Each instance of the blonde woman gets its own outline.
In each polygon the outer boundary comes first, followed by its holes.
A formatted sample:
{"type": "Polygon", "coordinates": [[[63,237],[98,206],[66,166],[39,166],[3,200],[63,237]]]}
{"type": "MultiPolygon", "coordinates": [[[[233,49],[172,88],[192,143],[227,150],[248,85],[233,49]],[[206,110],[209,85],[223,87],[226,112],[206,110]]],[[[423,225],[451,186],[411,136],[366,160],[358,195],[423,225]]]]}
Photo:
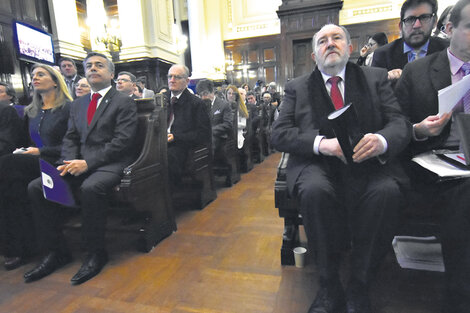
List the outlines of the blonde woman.
{"type": "Polygon", "coordinates": [[[0,211],[4,218],[3,234],[6,244],[2,252],[5,257],[4,267],[8,270],[12,270],[23,264],[28,257],[34,254],[35,244],[34,226],[32,221],[27,192],[28,183],[41,175],[38,160],[42,158],[53,164],[59,159],[62,141],[66,131],[70,104],[72,100],[62,75],[53,67],[45,65],[33,65],[32,72],[33,100],[25,109],[25,133],[24,146],[19,148],[12,154],[6,155],[0,158],[0,195],[0,211]]]}
{"type": "Polygon", "coordinates": [[[236,110],[238,118],[238,122],[237,143],[238,149],[242,149],[244,144],[245,136],[244,138],[245,131],[247,124],[247,119],[249,116],[248,111],[246,105],[239,92],[237,87],[233,85],[229,85],[226,89],[226,98],[228,102],[232,105],[232,110],[236,110]]]}

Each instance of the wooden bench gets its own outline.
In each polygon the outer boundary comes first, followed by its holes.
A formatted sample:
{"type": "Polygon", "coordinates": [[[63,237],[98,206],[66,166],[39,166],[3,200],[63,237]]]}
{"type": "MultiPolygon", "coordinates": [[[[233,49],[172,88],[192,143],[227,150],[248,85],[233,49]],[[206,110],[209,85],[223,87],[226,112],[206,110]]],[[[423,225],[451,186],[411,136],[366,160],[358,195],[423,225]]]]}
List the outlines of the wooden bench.
{"type": "Polygon", "coordinates": [[[173,201],[177,207],[184,206],[190,209],[196,209],[201,210],[211,202],[217,198],[217,194],[214,181],[214,176],[212,166],[212,153],[210,144],[195,146],[189,151],[185,167],[185,172],[180,183],[178,184],[178,188],[172,192],[172,197],[173,201]]]}
{"type": "Polygon", "coordinates": [[[298,210],[298,201],[295,197],[291,197],[288,192],[286,175],[287,173],[287,165],[289,157],[289,153],[282,153],[281,159],[278,165],[277,171],[277,175],[275,183],[275,206],[279,212],[279,216],[284,219],[284,224],[283,239],[281,249],[281,265],[295,265],[293,250],[296,247],[300,245],[299,234],[299,225],[302,225],[302,218],[298,210]]]}
{"type": "Polygon", "coordinates": [[[124,169],[120,185],[115,188],[114,197],[121,208],[123,203],[126,208],[144,218],[143,224],[137,229],[139,233],[139,249],[148,252],[160,241],[177,230],[169,193],[167,163],[167,130],[166,109],[162,95],[157,95],[152,99],[135,99],[138,115],[138,129],[136,137],[137,156],[135,161],[124,169]]]}

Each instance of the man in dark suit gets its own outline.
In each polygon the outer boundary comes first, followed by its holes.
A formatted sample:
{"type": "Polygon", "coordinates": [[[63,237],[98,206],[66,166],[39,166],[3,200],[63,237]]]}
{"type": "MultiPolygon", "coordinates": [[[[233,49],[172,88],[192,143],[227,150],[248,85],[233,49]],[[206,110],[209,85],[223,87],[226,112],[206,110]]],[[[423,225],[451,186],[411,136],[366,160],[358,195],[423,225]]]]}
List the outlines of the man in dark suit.
{"type": "Polygon", "coordinates": [[[330,24],[324,26],[313,37],[313,58],[318,65],[312,74],[300,77],[287,83],[279,117],[273,125],[272,143],[276,149],[290,154],[287,169],[287,184],[289,192],[297,195],[310,249],[315,253],[320,281],[320,289],[308,313],[343,312],[346,303],[348,313],[371,313],[368,292],[369,283],[382,258],[389,249],[400,206],[405,200],[400,187],[407,182],[396,156],[408,145],[411,133],[410,126],[401,113],[384,69],[357,66],[348,61],[352,48],[349,32],[343,27],[330,24]],[[330,113],[348,103],[356,110],[359,129],[364,135],[354,147],[353,161],[345,165],[345,157],[330,123],[327,118],[330,113]],[[338,271],[342,253],[351,242],[352,247],[350,256],[351,270],[345,297],[338,271]]]}
{"type": "Polygon", "coordinates": [[[207,109],[203,101],[198,97],[189,92],[187,88],[189,81],[189,70],[185,65],[176,64],[170,67],[168,74],[168,82],[169,90],[165,95],[170,101],[168,112],[168,157],[169,175],[172,185],[178,184],[184,172],[187,156],[190,149],[200,144],[210,143],[211,139],[211,125],[207,109]]]}
{"type": "Polygon", "coordinates": [[[444,49],[448,46],[448,41],[437,37],[431,37],[432,30],[436,26],[437,18],[437,0],[408,0],[403,3],[401,9],[399,26],[402,37],[386,45],[375,50],[372,62],[372,66],[385,68],[389,71],[388,76],[390,80],[395,81],[399,78],[404,67],[408,63],[425,56],[444,49]]]}
{"type": "Polygon", "coordinates": [[[131,73],[126,71],[121,71],[123,72],[118,73],[118,77],[115,81],[116,85],[116,89],[122,93],[130,97],[134,100],[138,98],[134,93],[136,86],[136,76],[131,73]]]}
{"type": "Polygon", "coordinates": [[[410,144],[409,149],[410,154],[405,163],[410,166],[410,174],[412,185],[412,192],[422,195],[424,205],[428,206],[433,203],[440,203],[443,207],[440,215],[442,249],[445,267],[445,276],[444,313],[459,313],[468,312],[470,307],[470,202],[470,178],[436,183],[424,180],[423,175],[416,175],[411,166],[410,158],[416,154],[437,149],[458,149],[460,142],[460,135],[456,128],[455,115],[462,112],[470,113],[469,108],[466,104],[469,92],[457,105],[452,112],[439,116],[438,91],[459,81],[470,72],[470,38],[469,34],[470,16],[470,0],[460,0],[453,8],[446,30],[451,36],[450,48],[417,61],[406,66],[401,77],[396,86],[396,94],[405,114],[413,125],[413,139],[410,144]]]}
{"type": "Polygon", "coordinates": [[[22,123],[20,118],[18,114],[13,105],[14,91],[12,87],[6,83],[0,82],[0,156],[13,152],[17,148],[21,138],[22,128],[22,123]]]}
{"type": "MultiPolygon", "coordinates": [[[[119,92],[110,85],[114,74],[114,65],[105,55],[91,52],[84,60],[86,76],[92,90],[90,97],[84,96],[74,101],[71,108],[67,131],[63,140],[62,153],[63,164],[59,165],[58,169],[72,188],[78,194],[82,215],[82,238],[87,255],[80,269],[70,280],[73,285],[80,284],[97,275],[107,262],[108,258],[105,248],[105,236],[108,201],[107,197],[112,188],[119,184],[124,167],[133,162],[134,154],[132,149],[137,127],[136,107],[131,98],[119,92]]],[[[25,282],[30,282],[43,278],[70,261],[71,257],[61,230],[61,216],[64,209],[58,205],[44,199],[40,177],[28,186],[38,237],[41,247],[46,254],[38,266],[24,274],[25,282]]]]}
{"type": "Polygon", "coordinates": [[[73,59],[66,57],[60,59],[59,64],[60,69],[61,73],[64,77],[68,90],[73,99],[76,99],[76,95],[75,92],[76,86],[75,86],[82,77],[81,76],[77,74],[77,69],[75,61],[73,59]]]}
{"type": "Polygon", "coordinates": [[[233,113],[229,103],[215,96],[214,91],[214,85],[212,81],[208,79],[205,79],[198,82],[195,90],[202,100],[206,100],[210,101],[210,116],[212,128],[212,147],[214,158],[221,159],[219,158],[224,158],[223,148],[228,137],[232,135],[233,121],[233,113]]]}

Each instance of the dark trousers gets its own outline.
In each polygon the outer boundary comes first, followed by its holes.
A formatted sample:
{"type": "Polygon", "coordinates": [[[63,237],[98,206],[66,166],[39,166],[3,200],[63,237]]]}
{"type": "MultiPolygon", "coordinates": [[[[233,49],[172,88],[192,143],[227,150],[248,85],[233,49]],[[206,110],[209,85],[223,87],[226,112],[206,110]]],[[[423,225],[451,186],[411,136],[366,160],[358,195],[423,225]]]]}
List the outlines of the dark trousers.
{"type": "Polygon", "coordinates": [[[419,197],[424,203],[419,203],[419,205],[425,205],[429,207],[438,204],[439,215],[441,220],[441,239],[443,256],[445,267],[446,291],[445,300],[450,312],[457,313],[464,312],[468,312],[470,305],[470,193],[470,179],[465,179],[434,183],[429,183],[414,181],[412,179],[412,192],[418,193],[419,197]]]}
{"type": "Polygon", "coordinates": [[[372,171],[364,175],[351,175],[344,165],[339,164],[333,169],[320,165],[312,164],[304,168],[298,178],[295,186],[300,202],[300,207],[310,249],[314,251],[319,272],[321,284],[339,280],[338,272],[341,254],[347,247],[351,246],[351,257],[350,261],[351,275],[350,280],[368,284],[373,273],[390,247],[400,208],[404,203],[404,197],[397,182],[392,178],[379,171],[372,171]]]}
{"type": "MultiPolygon", "coordinates": [[[[105,249],[105,238],[106,222],[108,206],[107,196],[113,187],[120,183],[120,176],[114,173],[101,171],[96,171],[91,173],[85,173],[77,177],[69,175],[64,176],[75,194],[80,203],[81,211],[82,227],[81,231],[83,244],[88,253],[93,253],[101,251],[105,249]]],[[[67,247],[62,231],[62,220],[65,214],[66,208],[58,204],[46,200],[43,195],[41,179],[39,178],[32,181],[28,187],[28,193],[32,204],[33,214],[40,246],[45,252],[59,251],[65,251],[67,247]]]]}
{"type": "Polygon", "coordinates": [[[0,157],[0,230],[2,234],[2,254],[7,257],[22,256],[27,256],[33,254],[36,246],[33,221],[30,205],[27,194],[27,187],[29,182],[40,176],[39,161],[37,156],[21,154],[8,154],[0,157]]]}
{"type": "Polygon", "coordinates": [[[168,172],[170,183],[173,186],[180,182],[185,170],[187,157],[189,152],[189,148],[182,144],[170,143],[168,146],[167,154],[168,158],[168,172]]]}

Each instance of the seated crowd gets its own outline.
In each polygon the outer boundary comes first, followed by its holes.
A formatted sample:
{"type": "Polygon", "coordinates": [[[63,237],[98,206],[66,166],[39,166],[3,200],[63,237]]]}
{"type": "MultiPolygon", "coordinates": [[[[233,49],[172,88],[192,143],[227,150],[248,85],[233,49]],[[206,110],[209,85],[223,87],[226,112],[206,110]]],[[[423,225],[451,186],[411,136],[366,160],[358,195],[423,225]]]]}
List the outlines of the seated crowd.
{"type": "MultiPolygon", "coordinates": [[[[312,58],[316,64],[314,72],[287,82],[282,100],[275,82],[267,84],[259,80],[251,91],[250,86],[219,85],[208,79],[199,80],[195,88],[197,96],[188,88],[190,73],[186,65],[172,65],[168,72],[168,86],[157,92],[164,94],[167,102],[168,175],[171,188],[177,187],[183,177],[189,151],[201,143],[210,146],[213,160],[231,172],[234,166],[248,172],[256,146],[264,156],[274,149],[289,154],[286,179],[289,193],[297,197],[310,249],[315,252],[320,288],[310,308],[309,313],[372,312],[369,297],[369,288],[398,228],[401,216],[413,194],[422,194],[428,203],[444,197],[446,204],[440,217],[442,251],[446,270],[442,311],[446,313],[468,312],[470,288],[470,215],[469,178],[440,182],[426,180],[410,159],[418,154],[439,149],[460,149],[460,136],[456,126],[456,115],[470,113],[470,96],[465,95],[451,112],[438,113],[438,91],[459,81],[470,72],[470,0],[460,0],[439,19],[439,31],[431,35],[437,22],[437,0],[406,0],[402,6],[399,26],[402,37],[389,43],[384,33],[373,34],[362,51],[358,63],[349,61],[353,48],[347,28],[332,24],[324,25],[312,38],[312,58]],[[342,139],[337,125],[328,120],[328,115],[336,110],[347,110],[354,115],[358,137],[342,139]],[[348,278],[340,278],[341,259],[345,250],[350,250],[348,278]],[[230,163],[230,144],[234,147],[237,164],[230,163]]],[[[26,282],[39,280],[72,260],[62,230],[60,206],[44,199],[38,159],[42,158],[55,165],[76,195],[81,207],[82,239],[87,254],[81,267],[71,280],[72,284],[80,284],[97,275],[108,261],[105,242],[109,190],[119,183],[123,168],[132,161],[133,139],[137,127],[136,110],[133,99],[154,97],[155,92],[146,88],[146,80],[126,71],[118,73],[113,88],[114,64],[103,54],[91,53],[84,60],[85,77],[79,77],[74,60],[64,58],[59,63],[60,72],[48,65],[34,65],[32,72],[33,99],[21,119],[14,109],[14,92],[8,84],[0,83],[0,150],[1,179],[0,218],[5,269],[13,269],[23,264],[33,253],[43,255],[41,262],[23,275],[26,282]]]]}
{"type": "MultiPolygon", "coordinates": [[[[63,233],[63,206],[44,198],[39,158],[54,165],[71,189],[81,210],[81,236],[86,254],[82,266],[71,280],[71,284],[81,284],[98,274],[108,261],[105,240],[107,214],[111,190],[119,184],[124,168],[135,160],[135,135],[137,131],[137,121],[135,99],[146,97],[153,98],[155,93],[145,87],[145,80],[125,71],[118,73],[112,86],[115,70],[114,65],[104,54],[90,52],[83,62],[86,77],[79,77],[74,59],[60,59],[58,67],[37,64],[32,67],[32,101],[26,108],[16,104],[16,95],[12,86],[6,83],[0,83],[0,168],[3,174],[0,179],[2,194],[0,198],[0,239],[5,269],[12,270],[24,264],[34,256],[42,255],[41,261],[24,275],[25,282],[36,281],[48,275],[71,261],[71,254],[63,233]]],[[[215,102],[217,106],[211,109],[212,104],[216,99],[213,81],[204,80],[199,83],[208,86],[196,96],[188,87],[190,72],[186,66],[177,64],[170,68],[168,74],[168,87],[162,87],[160,91],[167,100],[168,163],[169,185],[175,188],[181,180],[189,150],[200,144],[214,144],[214,155],[218,145],[217,140],[211,141],[210,137],[223,139],[234,137],[232,133],[234,112],[241,112],[238,125],[242,150],[248,114],[247,108],[235,85],[226,87],[226,94],[215,102]],[[226,125],[220,126],[210,115],[218,116],[222,108],[226,125]],[[233,102],[230,106],[224,98],[228,91],[237,93],[237,97],[228,98],[233,102]],[[208,105],[203,99],[212,99],[208,105]]],[[[259,111],[254,104],[255,115],[259,111]]]]}

